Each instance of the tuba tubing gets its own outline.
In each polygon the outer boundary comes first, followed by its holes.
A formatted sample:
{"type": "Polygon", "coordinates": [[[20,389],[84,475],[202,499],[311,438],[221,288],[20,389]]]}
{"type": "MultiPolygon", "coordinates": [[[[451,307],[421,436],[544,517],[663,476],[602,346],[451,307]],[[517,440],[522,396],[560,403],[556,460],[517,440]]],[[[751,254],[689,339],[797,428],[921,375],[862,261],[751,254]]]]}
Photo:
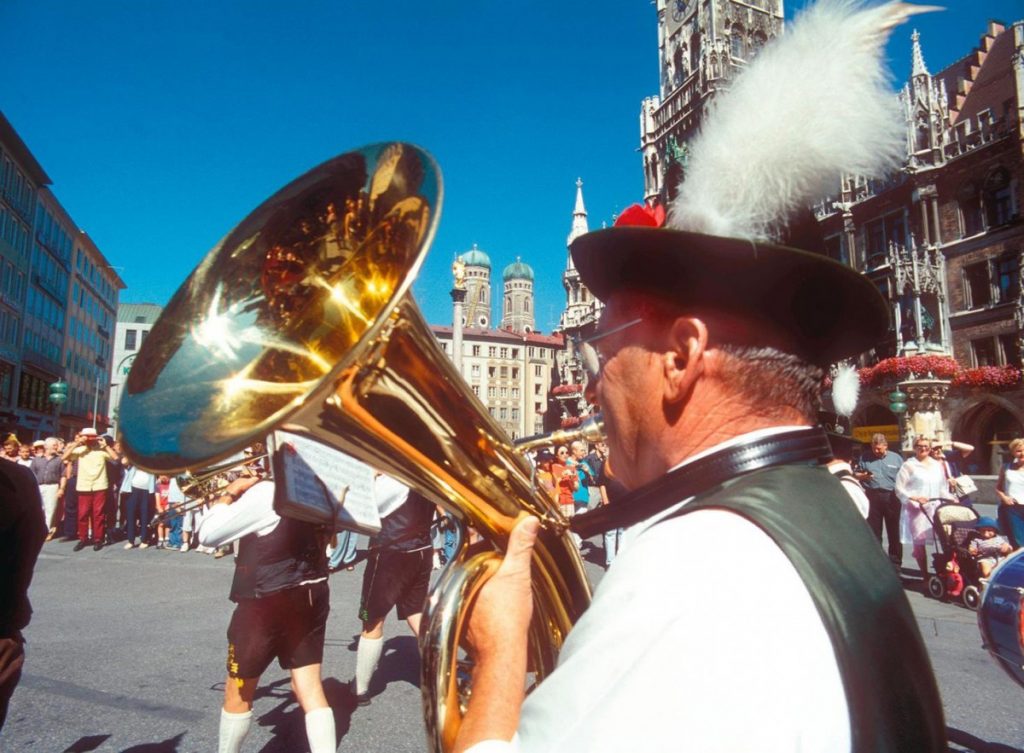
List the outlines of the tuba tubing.
{"type": "Polygon", "coordinates": [[[468,603],[493,571],[515,522],[526,513],[539,517],[542,527],[533,556],[534,613],[529,633],[528,666],[538,682],[553,669],[566,634],[590,603],[591,589],[560,508],[532,483],[532,468],[462,378],[438,344],[414,302],[409,289],[435,232],[441,197],[441,176],[431,156],[410,144],[388,143],[368,146],[340,156],[306,173],[265,201],[213,248],[175,295],[143,344],[123,391],[120,412],[123,444],[129,457],[142,468],[164,473],[209,465],[280,429],[318,440],[396,478],[450,511],[464,527],[474,527],[491,547],[482,553],[463,546],[428,596],[421,638],[423,700],[429,746],[436,751],[450,751],[463,716],[458,657],[468,603]]]}

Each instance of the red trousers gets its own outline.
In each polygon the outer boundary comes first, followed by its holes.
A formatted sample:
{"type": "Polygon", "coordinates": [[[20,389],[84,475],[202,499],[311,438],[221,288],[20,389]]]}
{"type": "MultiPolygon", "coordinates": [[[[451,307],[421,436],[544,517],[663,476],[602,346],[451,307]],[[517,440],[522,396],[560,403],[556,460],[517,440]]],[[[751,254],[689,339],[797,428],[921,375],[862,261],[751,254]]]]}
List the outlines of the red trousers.
{"type": "Polygon", "coordinates": [[[78,499],[78,539],[84,542],[89,540],[89,532],[90,518],[92,523],[92,541],[99,543],[104,542],[105,526],[105,517],[106,489],[89,492],[78,491],[77,495],[78,499]]]}

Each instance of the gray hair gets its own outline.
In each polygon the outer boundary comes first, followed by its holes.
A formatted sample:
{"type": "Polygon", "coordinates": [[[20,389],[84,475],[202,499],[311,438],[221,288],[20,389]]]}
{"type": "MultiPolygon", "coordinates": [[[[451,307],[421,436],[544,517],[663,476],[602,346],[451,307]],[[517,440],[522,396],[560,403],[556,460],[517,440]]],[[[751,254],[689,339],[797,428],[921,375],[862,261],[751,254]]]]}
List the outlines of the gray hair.
{"type": "Polygon", "coordinates": [[[884,444],[888,445],[888,441],[886,435],[882,433],[876,433],[872,435],[871,442],[873,444],[884,444]]]}
{"type": "Polygon", "coordinates": [[[796,356],[769,346],[748,346],[723,343],[717,347],[723,355],[723,366],[719,371],[719,379],[736,393],[741,394],[751,403],[756,414],[771,418],[781,415],[785,409],[791,409],[811,422],[816,421],[823,370],[796,356]]]}

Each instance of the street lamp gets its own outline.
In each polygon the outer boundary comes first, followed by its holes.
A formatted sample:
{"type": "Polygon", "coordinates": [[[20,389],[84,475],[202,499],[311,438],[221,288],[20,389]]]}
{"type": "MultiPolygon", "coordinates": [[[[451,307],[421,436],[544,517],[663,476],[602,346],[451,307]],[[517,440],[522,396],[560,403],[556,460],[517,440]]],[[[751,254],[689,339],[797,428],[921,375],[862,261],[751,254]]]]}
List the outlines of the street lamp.
{"type": "Polygon", "coordinates": [[[903,445],[903,423],[902,418],[908,409],[907,401],[908,395],[898,387],[888,395],[890,402],[889,409],[897,416],[898,438],[898,442],[901,449],[903,445]]]}
{"type": "Polygon", "coordinates": [[[58,380],[50,385],[49,390],[49,401],[56,407],[55,418],[56,427],[54,432],[59,436],[60,432],[59,419],[61,407],[67,400],[68,384],[62,380],[58,380]]]}

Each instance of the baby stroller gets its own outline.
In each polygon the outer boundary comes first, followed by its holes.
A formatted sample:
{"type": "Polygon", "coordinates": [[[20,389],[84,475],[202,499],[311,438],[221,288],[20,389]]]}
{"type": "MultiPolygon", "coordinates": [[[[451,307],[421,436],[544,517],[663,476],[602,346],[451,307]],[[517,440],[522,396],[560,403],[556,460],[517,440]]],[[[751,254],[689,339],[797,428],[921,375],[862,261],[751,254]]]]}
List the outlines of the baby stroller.
{"type": "Polygon", "coordinates": [[[936,551],[932,557],[933,574],[928,581],[928,593],[936,599],[960,599],[965,607],[973,611],[978,609],[981,599],[980,571],[976,562],[968,553],[969,542],[976,536],[976,524],[979,516],[973,509],[953,502],[944,501],[934,511],[931,521],[936,543],[936,551]]]}

